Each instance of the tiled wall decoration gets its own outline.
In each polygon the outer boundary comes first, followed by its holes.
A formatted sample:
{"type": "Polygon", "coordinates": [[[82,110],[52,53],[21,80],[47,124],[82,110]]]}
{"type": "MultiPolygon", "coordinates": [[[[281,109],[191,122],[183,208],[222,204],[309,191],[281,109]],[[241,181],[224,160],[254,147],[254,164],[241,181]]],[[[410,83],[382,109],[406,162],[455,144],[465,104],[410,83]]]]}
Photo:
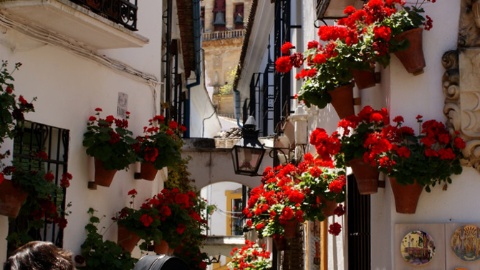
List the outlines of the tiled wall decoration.
{"type": "Polygon", "coordinates": [[[433,270],[476,270],[480,269],[480,223],[434,223],[430,224],[395,224],[394,247],[394,270],[408,270],[412,269],[433,270]]]}

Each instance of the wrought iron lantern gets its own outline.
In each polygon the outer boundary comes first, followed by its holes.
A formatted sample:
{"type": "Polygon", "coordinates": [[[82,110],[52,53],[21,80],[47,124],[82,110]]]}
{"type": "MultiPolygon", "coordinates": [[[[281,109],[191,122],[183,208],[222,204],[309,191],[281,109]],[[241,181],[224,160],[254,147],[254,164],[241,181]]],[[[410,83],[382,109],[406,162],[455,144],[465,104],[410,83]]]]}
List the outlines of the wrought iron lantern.
{"type": "Polygon", "coordinates": [[[242,139],[233,147],[232,152],[232,157],[234,168],[235,174],[251,176],[258,176],[258,170],[262,161],[265,151],[263,146],[258,139],[258,135],[259,131],[256,128],[255,120],[253,116],[249,116],[246,122],[242,128],[242,139]]]}

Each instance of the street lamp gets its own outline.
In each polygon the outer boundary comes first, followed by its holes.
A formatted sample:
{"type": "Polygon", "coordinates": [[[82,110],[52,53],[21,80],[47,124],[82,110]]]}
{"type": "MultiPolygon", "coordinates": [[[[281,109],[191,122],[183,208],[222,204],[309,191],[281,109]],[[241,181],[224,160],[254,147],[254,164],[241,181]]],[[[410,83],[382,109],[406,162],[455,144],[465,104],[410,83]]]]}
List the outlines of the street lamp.
{"type": "Polygon", "coordinates": [[[259,142],[258,137],[258,132],[259,132],[256,128],[255,120],[253,116],[249,116],[246,122],[242,128],[242,139],[233,147],[232,152],[232,157],[234,168],[235,174],[251,176],[258,176],[257,172],[259,168],[265,152],[263,145],[259,142]]]}

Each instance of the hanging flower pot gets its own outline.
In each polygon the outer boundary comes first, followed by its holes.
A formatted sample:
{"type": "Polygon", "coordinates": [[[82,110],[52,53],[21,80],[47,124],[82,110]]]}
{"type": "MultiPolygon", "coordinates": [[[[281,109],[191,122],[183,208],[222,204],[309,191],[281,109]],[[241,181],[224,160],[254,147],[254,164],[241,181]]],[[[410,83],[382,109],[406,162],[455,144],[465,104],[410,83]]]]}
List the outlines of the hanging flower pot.
{"type": "Polygon", "coordinates": [[[321,199],[323,204],[324,205],[322,210],[325,217],[328,217],[333,215],[335,210],[337,206],[337,202],[333,200],[328,200],[324,198],[321,199]]]}
{"type": "Polygon", "coordinates": [[[342,119],[348,116],[355,114],[354,109],[353,89],[354,83],[349,84],[338,87],[331,91],[329,93],[332,99],[331,102],[332,105],[335,109],[339,117],[342,119]]]}
{"type": "Polygon", "coordinates": [[[403,185],[398,183],[394,177],[390,177],[391,188],[394,195],[395,205],[397,213],[410,214],[414,214],[416,211],[418,201],[424,187],[416,182],[416,181],[412,184],[403,185]]]}
{"type": "Polygon", "coordinates": [[[169,243],[164,240],[161,240],[160,243],[154,243],[154,252],[157,254],[173,255],[174,248],[170,248],[169,243]]]}
{"type": "Polygon", "coordinates": [[[100,159],[95,159],[95,183],[98,185],[108,187],[110,186],[113,180],[114,176],[117,171],[118,170],[108,170],[104,168],[103,163],[100,159]]]}
{"type": "Polygon", "coordinates": [[[140,237],[135,233],[130,231],[126,228],[123,226],[119,225],[118,227],[117,236],[117,242],[125,251],[132,252],[132,251],[140,240],[140,237]]]}
{"type": "Polygon", "coordinates": [[[362,195],[366,195],[370,194],[377,193],[378,188],[378,184],[379,172],[377,168],[365,163],[361,158],[357,158],[350,161],[350,165],[355,176],[356,181],[359,193],[362,195]]]}
{"type": "MultiPolygon", "coordinates": [[[[13,181],[8,180],[4,180],[0,185],[0,215],[15,218],[17,217],[22,206],[27,197],[27,193],[19,188],[15,187],[12,182],[13,181]]],[[[0,174],[0,177],[3,177],[3,174],[0,174]]]]}
{"type": "Polygon", "coordinates": [[[284,237],[287,239],[292,239],[296,237],[298,229],[298,221],[295,219],[287,221],[287,222],[284,226],[284,237]]]}
{"type": "Polygon", "coordinates": [[[352,74],[356,85],[359,90],[375,86],[377,82],[375,75],[375,70],[374,69],[364,70],[356,69],[352,69],[352,74]]]}
{"type": "Polygon", "coordinates": [[[426,66],[423,51],[423,44],[422,40],[423,28],[413,28],[415,29],[408,30],[396,36],[395,35],[395,40],[399,42],[405,40],[407,40],[409,44],[405,50],[396,51],[395,54],[400,61],[408,72],[414,75],[418,75],[424,72],[424,67],[426,66]]]}
{"type": "Polygon", "coordinates": [[[149,162],[142,162],[141,165],[141,170],[140,175],[142,179],[151,181],[154,180],[158,171],[158,169],[156,169],[153,163],[149,162]]]}

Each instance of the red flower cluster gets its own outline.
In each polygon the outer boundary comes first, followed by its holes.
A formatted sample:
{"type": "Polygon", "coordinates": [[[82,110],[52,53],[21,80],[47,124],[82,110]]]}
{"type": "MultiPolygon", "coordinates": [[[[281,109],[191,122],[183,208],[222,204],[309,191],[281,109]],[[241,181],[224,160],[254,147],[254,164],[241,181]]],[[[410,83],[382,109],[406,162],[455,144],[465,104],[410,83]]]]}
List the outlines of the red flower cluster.
{"type": "Polygon", "coordinates": [[[105,168],[109,170],[123,170],[135,161],[135,154],[132,147],[134,140],[132,133],[128,128],[129,113],[126,114],[126,119],[117,119],[112,114],[104,118],[99,117],[102,110],[101,108],[95,108],[95,116],[90,116],[87,123],[87,132],[84,133],[83,146],[85,145],[87,154],[94,157],[102,162],[105,168]]]}
{"type": "Polygon", "coordinates": [[[307,106],[316,105],[320,108],[324,108],[331,100],[329,92],[338,87],[352,83],[352,70],[373,70],[377,62],[386,67],[390,62],[390,54],[397,51],[406,49],[409,45],[405,40],[397,40],[397,36],[405,31],[423,26],[428,31],[432,26],[431,18],[422,16],[423,10],[422,6],[424,2],[435,2],[435,0],[429,0],[417,1],[415,5],[409,7],[404,0],[373,0],[365,3],[361,9],[357,9],[352,6],[345,8],[344,13],[348,16],[338,20],[336,25],[318,27],[318,37],[320,42],[315,40],[308,42],[307,49],[304,53],[297,52],[293,53],[294,45],[287,41],[281,48],[282,55],[275,61],[276,72],[287,73],[294,67],[300,69],[305,62],[306,66],[296,73],[295,78],[304,80],[304,84],[298,94],[299,100],[304,101],[307,106]]]}
{"type": "Polygon", "coordinates": [[[412,183],[416,181],[420,184],[425,186],[427,191],[430,191],[430,187],[444,182],[444,189],[446,189],[446,184],[451,182],[451,174],[460,174],[462,170],[460,162],[462,155],[462,151],[465,147],[465,143],[463,139],[450,132],[444,124],[435,120],[430,120],[423,122],[422,116],[417,116],[417,121],[421,127],[419,135],[415,135],[413,129],[409,127],[403,126],[403,117],[398,116],[392,121],[397,124],[394,126],[386,126],[377,140],[370,140],[365,143],[365,147],[371,150],[370,159],[371,163],[377,166],[391,177],[395,177],[399,183],[412,183]],[[378,141],[384,142],[379,144],[378,141]]]}
{"type": "Polygon", "coordinates": [[[233,248],[231,252],[232,260],[228,264],[229,269],[240,270],[256,269],[260,270],[264,270],[271,269],[272,265],[271,253],[266,250],[266,245],[262,244],[260,245],[252,241],[246,240],[245,245],[240,248],[233,248]]]}
{"type": "Polygon", "coordinates": [[[281,165],[274,168],[268,167],[264,172],[261,185],[252,189],[250,195],[247,205],[243,212],[248,219],[246,223],[247,227],[257,230],[262,237],[283,235],[284,231],[283,227],[288,221],[295,220],[302,223],[306,220],[324,220],[326,217],[323,211],[326,206],[326,201],[343,202],[345,198],[345,187],[346,181],[344,171],[332,169],[332,162],[326,162],[320,158],[314,158],[312,154],[306,153],[303,160],[296,166],[292,164],[281,165]]]}
{"type": "Polygon", "coordinates": [[[407,184],[415,181],[425,186],[427,191],[433,186],[442,182],[451,183],[450,175],[461,173],[462,169],[460,162],[465,144],[462,138],[455,136],[443,123],[433,120],[423,121],[421,116],[417,116],[417,120],[421,125],[420,134],[416,135],[411,127],[403,126],[403,117],[398,116],[393,119],[395,126],[389,125],[389,115],[386,109],[375,110],[369,106],[365,106],[358,115],[353,115],[340,120],[338,124],[339,131],[335,131],[330,135],[323,129],[318,128],[311,133],[310,141],[317,150],[319,157],[330,162],[335,162],[337,167],[348,166],[351,160],[361,158],[364,162],[376,167],[391,177],[395,177],[399,183],[407,184]]]}
{"type": "MultiPolygon", "coordinates": [[[[162,239],[168,242],[171,247],[175,247],[179,245],[185,237],[189,236],[189,231],[196,230],[206,223],[199,212],[199,196],[193,191],[182,192],[177,188],[172,189],[165,189],[151,198],[145,200],[138,210],[133,209],[133,207],[127,208],[123,208],[115,219],[119,224],[129,229],[136,232],[139,236],[147,241],[153,241],[158,242],[162,239]]],[[[128,194],[132,199],[131,204],[133,206],[133,200],[137,194],[136,190],[130,190],[128,194]]]]}
{"type": "Polygon", "coordinates": [[[180,150],[182,143],[181,135],[186,131],[186,127],[177,123],[176,121],[172,120],[167,123],[166,124],[164,115],[158,115],[149,120],[149,125],[144,127],[144,135],[136,137],[136,143],[132,146],[137,155],[137,159],[142,162],[152,162],[156,168],[160,169],[166,166],[171,166],[177,164],[181,161],[180,150]]]}

